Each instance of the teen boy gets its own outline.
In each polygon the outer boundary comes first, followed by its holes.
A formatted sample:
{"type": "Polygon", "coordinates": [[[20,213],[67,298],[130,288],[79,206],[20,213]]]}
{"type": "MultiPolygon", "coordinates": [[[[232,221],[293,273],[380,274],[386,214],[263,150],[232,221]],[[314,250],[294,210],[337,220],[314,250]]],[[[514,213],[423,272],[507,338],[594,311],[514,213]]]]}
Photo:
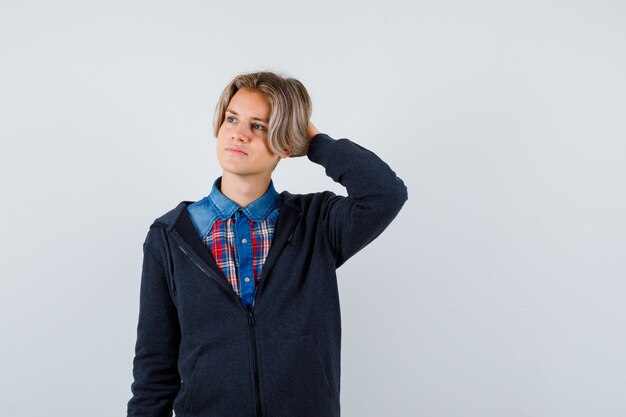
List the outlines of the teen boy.
{"type": "Polygon", "coordinates": [[[152,223],[145,240],[131,400],[128,404],[128,416],[170,417],[173,410],[179,417],[339,417],[341,332],[340,309],[335,270],[384,231],[408,198],[406,185],[377,155],[347,139],[334,139],[318,131],[310,121],[311,105],[308,93],[299,81],[268,72],[237,75],[222,93],[216,109],[214,127],[217,143],[217,156],[224,173],[214,182],[210,195],[197,202],[183,201],[152,223]],[[276,193],[270,176],[281,158],[303,156],[324,167],[327,175],[347,188],[347,198],[329,191],[306,194],[276,193]]]}

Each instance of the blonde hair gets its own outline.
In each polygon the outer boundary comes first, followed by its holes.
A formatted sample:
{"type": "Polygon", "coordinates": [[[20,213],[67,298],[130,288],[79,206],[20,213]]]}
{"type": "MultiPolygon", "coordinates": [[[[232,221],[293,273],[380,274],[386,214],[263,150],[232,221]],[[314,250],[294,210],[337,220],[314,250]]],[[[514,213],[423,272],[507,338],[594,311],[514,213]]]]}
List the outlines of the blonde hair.
{"type": "Polygon", "coordinates": [[[294,156],[300,156],[308,144],[307,130],[312,110],[311,100],[305,87],[300,81],[267,71],[238,74],[226,87],[220,95],[215,111],[213,126],[216,138],[221,126],[225,119],[225,111],[232,98],[239,89],[249,89],[261,93],[269,102],[271,110],[268,126],[268,145],[271,151],[276,154],[282,154],[288,151],[294,156]]]}

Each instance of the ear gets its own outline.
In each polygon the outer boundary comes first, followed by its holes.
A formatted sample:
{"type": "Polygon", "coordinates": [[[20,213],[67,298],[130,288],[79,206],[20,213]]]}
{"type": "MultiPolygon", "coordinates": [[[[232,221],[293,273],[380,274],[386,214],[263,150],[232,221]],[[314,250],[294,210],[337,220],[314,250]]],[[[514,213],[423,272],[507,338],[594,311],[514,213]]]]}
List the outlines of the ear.
{"type": "Polygon", "coordinates": [[[290,156],[291,156],[292,152],[290,151],[288,151],[279,155],[281,159],[282,158],[286,158],[290,156]]]}

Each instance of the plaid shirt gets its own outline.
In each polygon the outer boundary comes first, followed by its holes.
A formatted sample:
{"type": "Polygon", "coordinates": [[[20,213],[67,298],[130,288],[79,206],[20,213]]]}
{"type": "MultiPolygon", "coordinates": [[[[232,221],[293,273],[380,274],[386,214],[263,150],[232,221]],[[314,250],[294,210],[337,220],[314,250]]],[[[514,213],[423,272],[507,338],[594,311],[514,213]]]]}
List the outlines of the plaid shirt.
{"type": "Polygon", "coordinates": [[[201,238],[210,251],[217,264],[236,293],[249,308],[253,303],[256,288],[261,278],[261,272],[271,245],[280,207],[281,198],[274,188],[271,180],[268,188],[263,196],[243,208],[222,194],[220,190],[221,176],[214,183],[210,194],[201,200],[189,205],[188,209],[193,223],[201,238]]]}

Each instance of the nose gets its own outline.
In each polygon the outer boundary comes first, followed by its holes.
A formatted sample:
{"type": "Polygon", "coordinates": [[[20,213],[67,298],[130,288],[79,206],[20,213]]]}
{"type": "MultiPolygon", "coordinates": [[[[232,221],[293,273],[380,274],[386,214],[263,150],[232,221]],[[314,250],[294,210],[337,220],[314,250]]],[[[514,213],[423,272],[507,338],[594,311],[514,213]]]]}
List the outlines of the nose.
{"type": "Polygon", "coordinates": [[[249,140],[249,135],[252,133],[250,127],[245,125],[244,123],[239,123],[236,127],[232,133],[232,139],[245,142],[249,140]]]}

